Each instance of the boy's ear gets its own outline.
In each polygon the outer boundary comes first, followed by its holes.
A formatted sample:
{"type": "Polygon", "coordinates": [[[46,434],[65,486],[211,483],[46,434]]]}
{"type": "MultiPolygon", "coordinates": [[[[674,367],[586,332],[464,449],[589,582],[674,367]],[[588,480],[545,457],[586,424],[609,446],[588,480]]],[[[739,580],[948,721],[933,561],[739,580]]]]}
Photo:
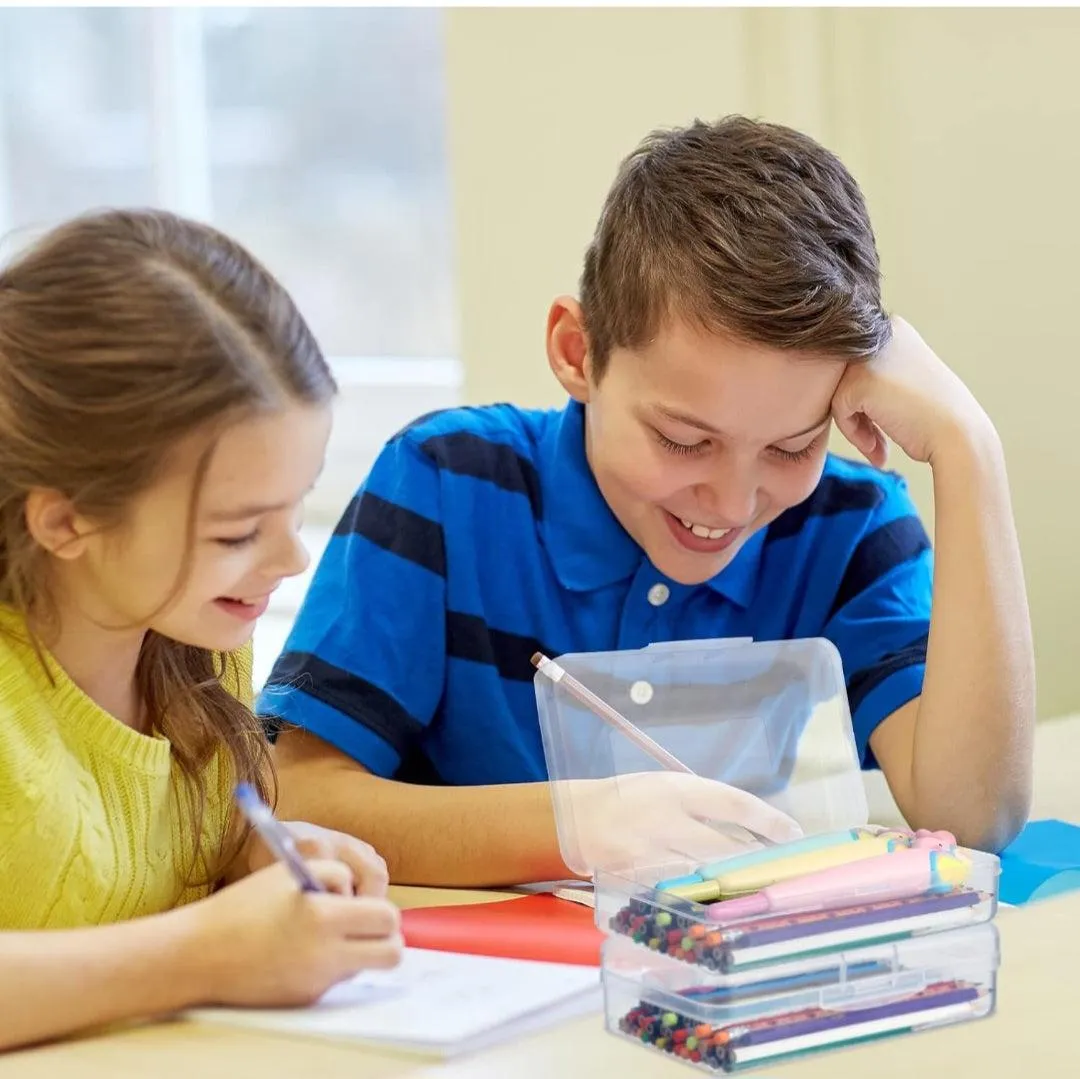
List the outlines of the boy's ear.
{"type": "Polygon", "coordinates": [[[86,546],[87,525],[77,512],[71,501],[58,491],[52,489],[34,488],[27,495],[24,511],[27,529],[34,541],[51,554],[66,560],[73,560],[81,556],[86,546]]]}
{"type": "Polygon", "coordinates": [[[549,364],[555,376],[566,391],[577,401],[584,403],[589,399],[591,382],[589,366],[589,345],[584,323],[584,316],[579,302],[571,296],[560,296],[552,304],[548,314],[546,341],[549,364]]]}

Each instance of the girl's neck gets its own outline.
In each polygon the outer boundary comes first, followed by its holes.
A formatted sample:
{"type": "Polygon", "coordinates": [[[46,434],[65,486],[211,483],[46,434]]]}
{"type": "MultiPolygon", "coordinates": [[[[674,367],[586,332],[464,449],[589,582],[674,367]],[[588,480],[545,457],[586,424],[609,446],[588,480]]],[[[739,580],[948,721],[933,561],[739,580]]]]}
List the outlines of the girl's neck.
{"type": "Polygon", "coordinates": [[[145,632],[141,628],[117,630],[102,627],[107,619],[94,620],[82,605],[57,595],[55,631],[42,641],[71,680],[99,706],[124,724],[143,732],[146,725],[143,706],[136,685],[135,672],[145,632]]]}

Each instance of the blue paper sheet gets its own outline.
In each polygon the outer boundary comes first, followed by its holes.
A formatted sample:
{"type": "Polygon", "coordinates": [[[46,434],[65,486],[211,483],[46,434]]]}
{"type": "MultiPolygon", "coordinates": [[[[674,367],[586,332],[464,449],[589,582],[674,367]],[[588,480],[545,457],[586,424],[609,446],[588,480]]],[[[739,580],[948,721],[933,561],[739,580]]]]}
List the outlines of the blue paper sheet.
{"type": "Polygon", "coordinates": [[[1015,840],[1001,854],[1000,900],[1006,903],[1017,905],[1039,900],[1080,888],[1080,827],[1058,820],[1041,820],[1028,823],[1015,840]]]}

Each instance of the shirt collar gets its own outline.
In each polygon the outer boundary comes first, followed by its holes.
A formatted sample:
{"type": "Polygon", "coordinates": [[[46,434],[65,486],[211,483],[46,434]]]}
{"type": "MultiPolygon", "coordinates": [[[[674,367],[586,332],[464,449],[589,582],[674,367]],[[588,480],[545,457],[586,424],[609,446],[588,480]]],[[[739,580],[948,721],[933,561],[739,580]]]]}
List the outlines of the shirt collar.
{"type": "MultiPolygon", "coordinates": [[[[560,584],[569,591],[584,592],[596,590],[633,576],[646,560],[643,551],[621,525],[606,502],[594,478],[585,453],[585,409],[581,403],[571,400],[562,412],[557,414],[542,437],[540,452],[543,519],[540,531],[560,584]]],[[[731,564],[700,587],[706,587],[744,608],[750,605],[755,591],[765,532],[759,531],[745,543],[731,564]]],[[[673,590],[684,587],[669,582],[673,590]]],[[[657,580],[666,579],[657,571],[657,580]]]]}

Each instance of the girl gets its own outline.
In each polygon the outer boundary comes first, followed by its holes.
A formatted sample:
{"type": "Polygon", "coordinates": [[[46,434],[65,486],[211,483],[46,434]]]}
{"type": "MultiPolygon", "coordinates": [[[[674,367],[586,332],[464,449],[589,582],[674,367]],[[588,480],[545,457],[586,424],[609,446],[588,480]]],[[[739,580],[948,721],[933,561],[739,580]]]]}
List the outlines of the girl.
{"type": "Polygon", "coordinates": [[[400,957],[399,919],[385,896],[386,867],[368,846],[339,834],[297,825],[302,850],[329,894],[306,895],[237,820],[230,807],[232,787],[245,779],[273,798],[267,741],[250,710],[250,636],[275,587],[307,564],[297,533],[301,503],[320,472],[329,433],[334,382],[314,338],[284,289],[244,249],[210,228],[161,212],[104,212],[60,226],[0,274],[0,882],[0,1050],[95,1025],[210,1002],[260,1006],[307,1002],[359,968],[393,966],[400,957]]]}

